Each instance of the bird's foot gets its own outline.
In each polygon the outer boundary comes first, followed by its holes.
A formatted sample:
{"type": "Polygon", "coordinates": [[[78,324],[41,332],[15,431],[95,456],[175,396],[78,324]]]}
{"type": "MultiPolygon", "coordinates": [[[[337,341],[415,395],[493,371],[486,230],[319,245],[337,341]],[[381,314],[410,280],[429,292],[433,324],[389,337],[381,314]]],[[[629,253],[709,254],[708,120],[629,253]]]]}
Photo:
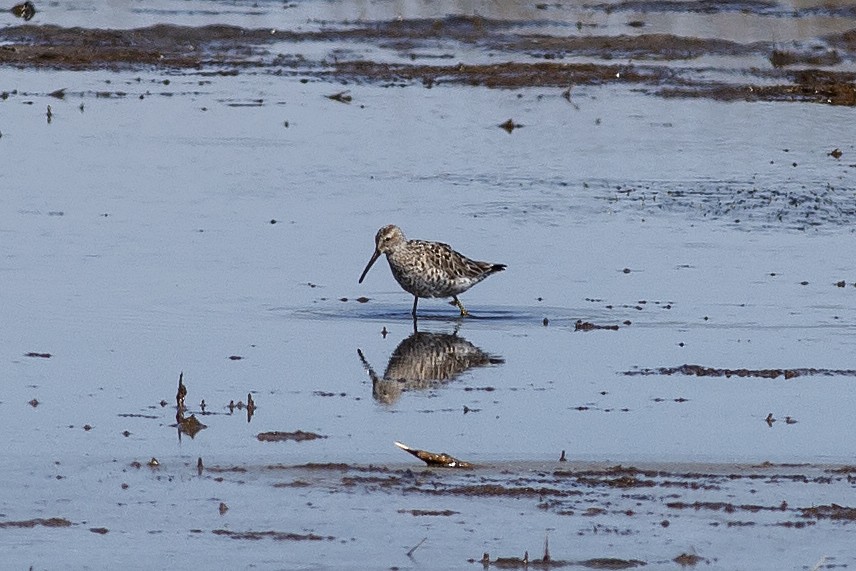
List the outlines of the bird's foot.
{"type": "Polygon", "coordinates": [[[453,297],[453,301],[452,304],[456,306],[460,311],[460,316],[462,317],[466,317],[470,315],[469,313],[462,304],[457,298],[458,297],[453,297]]]}

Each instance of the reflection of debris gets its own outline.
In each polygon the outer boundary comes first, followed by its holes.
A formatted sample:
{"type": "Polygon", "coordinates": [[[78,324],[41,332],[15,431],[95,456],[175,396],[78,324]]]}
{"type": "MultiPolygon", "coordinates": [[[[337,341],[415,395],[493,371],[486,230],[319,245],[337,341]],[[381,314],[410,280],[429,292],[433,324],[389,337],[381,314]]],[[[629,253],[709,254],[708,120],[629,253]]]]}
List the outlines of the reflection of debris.
{"type": "Polygon", "coordinates": [[[786,416],[785,419],[785,423],[788,424],[794,424],[798,422],[797,420],[789,416],[786,416]]]}
{"type": "Polygon", "coordinates": [[[764,421],[768,424],[769,428],[773,426],[773,423],[777,420],[773,417],[773,413],[769,413],[764,421]]]}
{"type": "Polygon", "coordinates": [[[198,457],[197,465],[197,469],[198,475],[202,475],[204,468],[203,462],[201,457],[198,457]]]}
{"type": "Polygon", "coordinates": [[[432,466],[456,468],[473,468],[472,464],[457,459],[445,453],[435,453],[411,448],[406,445],[396,441],[394,444],[400,448],[422,460],[428,465],[432,466]]]}
{"type": "Polygon", "coordinates": [[[180,419],[177,415],[177,422],[179,431],[186,434],[192,438],[207,426],[202,423],[192,414],[185,418],[182,413],[180,419]]]}
{"type": "Polygon", "coordinates": [[[843,153],[842,152],[839,148],[837,148],[827,154],[831,156],[836,159],[840,159],[843,153]]]}
{"type": "Polygon", "coordinates": [[[318,439],[324,439],[328,436],[310,432],[305,432],[301,430],[297,430],[296,432],[284,432],[276,431],[260,433],[257,436],[257,440],[265,442],[290,441],[306,441],[318,439]]]}
{"type": "Polygon", "coordinates": [[[35,398],[32,399],[32,400],[27,403],[34,408],[35,408],[41,403],[35,398]]]}
{"type": "Polygon", "coordinates": [[[53,112],[52,114],[52,109],[50,105],[47,105],[47,109],[46,116],[48,125],[52,122],[53,112]]]}
{"type": "Polygon", "coordinates": [[[348,90],[340,92],[330,95],[325,96],[329,99],[343,103],[348,104],[352,102],[352,96],[350,95],[348,90]]]}
{"type": "Polygon", "coordinates": [[[597,325],[590,322],[584,322],[581,320],[577,320],[575,324],[575,331],[609,330],[616,331],[619,329],[619,325],[597,325]]]}
{"type": "Polygon", "coordinates": [[[220,502],[219,507],[219,512],[221,516],[225,514],[228,510],[229,509],[227,505],[223,502],[220,502]]]}
{"type": "Polygon", "coordinates": [[[561,462],[567,462],[566,453],[566,451],[562,449],[560,457],[558,461],[561,462]]]}
{"type": "Polygon", "coordinates": [[[36,12],[34,4],[28,0],[24,2],[16,5],[12,7],[10,11],[17,17],[22,18],[26,21],[31,20],[34,16],[36,12]]]}
{"type": "Polygon", "coordinates": [[[152,457],[147,464],[148,466],[152,468],[156,468],[160,466],[160,464],[158,460],[154,457],[152,457]]]}

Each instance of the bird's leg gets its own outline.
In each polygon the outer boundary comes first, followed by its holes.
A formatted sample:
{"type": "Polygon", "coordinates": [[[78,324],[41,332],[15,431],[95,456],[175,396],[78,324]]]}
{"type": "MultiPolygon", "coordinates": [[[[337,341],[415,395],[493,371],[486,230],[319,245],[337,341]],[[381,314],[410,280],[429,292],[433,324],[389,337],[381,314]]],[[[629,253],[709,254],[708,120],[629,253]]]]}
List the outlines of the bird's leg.
{"type": "Polygon", "coordinates": [[[456,305],[459,309],[461,313],[461,317],[465,317],[470,315],[468,312],[456,296],[453,296],[454,305],[456,305]]]}
{"type": "Polygon", "coordinates": [[[413,305],[411,314],[415,321],[418,300],[418,296],[414,296],[414,303],[413,305]]]}

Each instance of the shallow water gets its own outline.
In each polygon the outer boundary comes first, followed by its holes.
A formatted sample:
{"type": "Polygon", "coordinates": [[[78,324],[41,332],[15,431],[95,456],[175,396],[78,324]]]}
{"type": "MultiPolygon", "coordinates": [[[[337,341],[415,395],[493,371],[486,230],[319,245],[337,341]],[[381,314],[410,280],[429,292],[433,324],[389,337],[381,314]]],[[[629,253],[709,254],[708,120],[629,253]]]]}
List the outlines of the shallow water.
{"type": "MultiPolygon", "coordinates": [[[[0,494],[0,524],[66,517],[71,526],[0,527],[3,558],[14,568],[163,568],[189,564],[257,568],[398,568],[469,566],[467,558],[540,555],[546,533],[554,560],[578,561],[611,556],[671,568],[680,553],[698,553],[712,568],[812,568],[825,554],[828,565],[852,566],[850,516],[837,520],[804,511],[819,505],[851,506],[850,467],[856,447],[846,428],[854,399],[852,370],[856,369],[852,217],[856,202],[850,109],[799,103],[743,103],[657,98],[625,86],[580,86],[569,103],[557,89],[394,88],[260,75],[210,76],[191,71],[80,72],[3,69],[4,91],[17,91],[0,103],[0,150],[7,159],[0,175],[0,278],[2,289],[0,344],[6,388],[0,396],[4,489],[0,494]],[[443,300],[421,300],[418,327],[426,343],[412,351],[411,300],[379,262],[360,286],[356,280],[372,252],[374,232],[385,223],[398,223],[410,237],[446,241],[467,255],[509,266],[461,297],[474,318],[460,320],[443,300]],[[626,374],[685,364],[734,370],[821,369],[819,374],[785,378],[626,374]],[[490,356],[450,367],[451,375],[403,384],[384,377],[447,355],[449,342],[461,353],[490,356]],[[392,445],[396,440],[477,463],[474,473],[425,468],[392,445]],[[654,471],[627,488],[569,475],[621,464],[654,471]],[[174,390],[183,370],[189,409],[207,426],[192,439],[175,428],[174,390]],[[325,436],[306,442],[260,442],[261,432],[301,430],[325,436]],[[252,416],[226,407],[250,393],[258,406],[252,416]],[[508,494],[458,493],[460,487],[487,483],[508,494]],[[324,97],[344,89],[354,98],[349,106],[324,97]],[[577,320],[619,329],[574,331],[577,320]],[[508,133],[496,126],[510,117],[525,126],[508,133]],[[715,502],[766,508],[726,510],[715,502]],[[270,531],[296,536],[237,535],[270,531]],[[310,469],[304,463],[346,464],[310,469]],[[63,100],[46,95],[66,87],[63,100]],[[564,449],[571,463],[555,462],[564,449]],[[131,550],[151,556],[129,560],[131,550]]],[[[331,3],[301,3],[292,8],[332,22],[370,16],[331,3]]],[[[214,14],[164,2],[195,25],[233,15],[227,5],[202,3],[214,14]]],[[[75,14],[45,10],[45,22],[78,25],[75,14]]],[[[141,18],[126,25],[144,25],[164,13],[121,5],[141,18]]],[[[115,26],[102,11],[76,4],[96,25],[115,26]]],[[[436,10],[435,4],[404,4],[410,10],[436,10]]]]}

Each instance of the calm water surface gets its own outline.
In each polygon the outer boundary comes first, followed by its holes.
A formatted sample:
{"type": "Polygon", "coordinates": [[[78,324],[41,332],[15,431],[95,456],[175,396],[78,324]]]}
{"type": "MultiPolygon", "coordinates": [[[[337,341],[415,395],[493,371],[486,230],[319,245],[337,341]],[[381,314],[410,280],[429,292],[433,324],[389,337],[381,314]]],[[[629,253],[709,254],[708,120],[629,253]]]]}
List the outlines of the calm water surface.
{"type": "MultiPolygon", "coordinates": [[[[73,528],[0,529],[0,547],[12,568],[163,568],[187,564],[264,568],[463,567],[469,557],[539,554],[546,531],[555,558],[624,557],[674,568],[673,556],[694,550],[721,568],[810,568],[825,554],[834,564],[853,565],[849,526],[824,521],[805,529],[777,528],[775,519],[732,530],[724,514],[644,512],[638,518],[570,516],[535,507],[539,500],[414,496],[360,485],[342,492],[338,474],[306,475],[266,468],[328,462],[423,471],[392,442],[450,453],[483,466],[474,476],[487,479],[552,471],[562,449],[576,463],[716,466],[725,472],[761,462],[848,465],[856,452],[845,421],[852,415],[856,361],[852,215],[856,209],[851,110],[800,104],[755,104],[659,99],[617,88],[579,88],[571,105],[557,92],[349,85],[350,106],[324,98],[343,86],[266,76],[204,77],[194,74],[5,71],[2,89],[18,91],[1,104],[0,277],[2,292],[0,427],[4,436],[0,522],[64,516],[73,528]],[[462,320],[442,300],[422,300],[418,330],[491,355],[494,364],[462,367],[449,378],[379,399],[357,350],[381,378],[394,351],[412,336],[411,297],[400,290],[382,262],[358,285],[377,228],[391,222],[411,237],[442,240],[470,256],[509,266],[461,297],[475,318],[462,320]],[[685,363],[732,369],[816,368],[844,374],[768,379],[624,374],[685,363]],[[183,370],[190,408],[208,427],[193,438],[177,436],[173,396],[183,370]],[[313,533],[334,540],[242,541],[211,533],[214,529],[313,533]],[[258,432],[312,431],[328,438],[307,442],[259,443],[258,432]],[[249,394],[259,406],[252,418],[225,407],[249,394]],[[243,467],[247,472],[195,472],[198,456],[210,467],[243,467]],[[414,517],[406,509],[455,510],[451,517],[414,517]],[[575,333],[576,320],[621,328],[575,333]],[[510,117],[525,126],[508,134],[496,126],[510,117]],[[126,91],[125,97],[95,97],[97,91],[126,91]],[[45,95],[60,87],[69,90],[63,101],[45,95]],[[308,487],[271,487],[301,479],[308,487]],[[153,558],[126,558],[135,549],[153,558]],[[405,553],[428,536],[411,559],[405,553]],[[162,468],[144,466],[154,456],[162,468]]],[[[722,486],[715,501],[792,505],[851,504],[848,484],[802,490],[796,483],[722,486]]],[[[121,19],[79,2],[80,13],[45,10],[44,23],[138,26],[158,19],[161,12],[133,3],[117,3],[121,19]]],[[[333,21],[369,17],[380,7],[301,3],[282,12],[333,21]]],[[[195,3],[249,26],[282,8],[195,3]]],[[[164,2],[193,25],[220,17],[164,2]]],[[[433,12],[433,5],[413,3],[406,10],[433,12]]]]}

